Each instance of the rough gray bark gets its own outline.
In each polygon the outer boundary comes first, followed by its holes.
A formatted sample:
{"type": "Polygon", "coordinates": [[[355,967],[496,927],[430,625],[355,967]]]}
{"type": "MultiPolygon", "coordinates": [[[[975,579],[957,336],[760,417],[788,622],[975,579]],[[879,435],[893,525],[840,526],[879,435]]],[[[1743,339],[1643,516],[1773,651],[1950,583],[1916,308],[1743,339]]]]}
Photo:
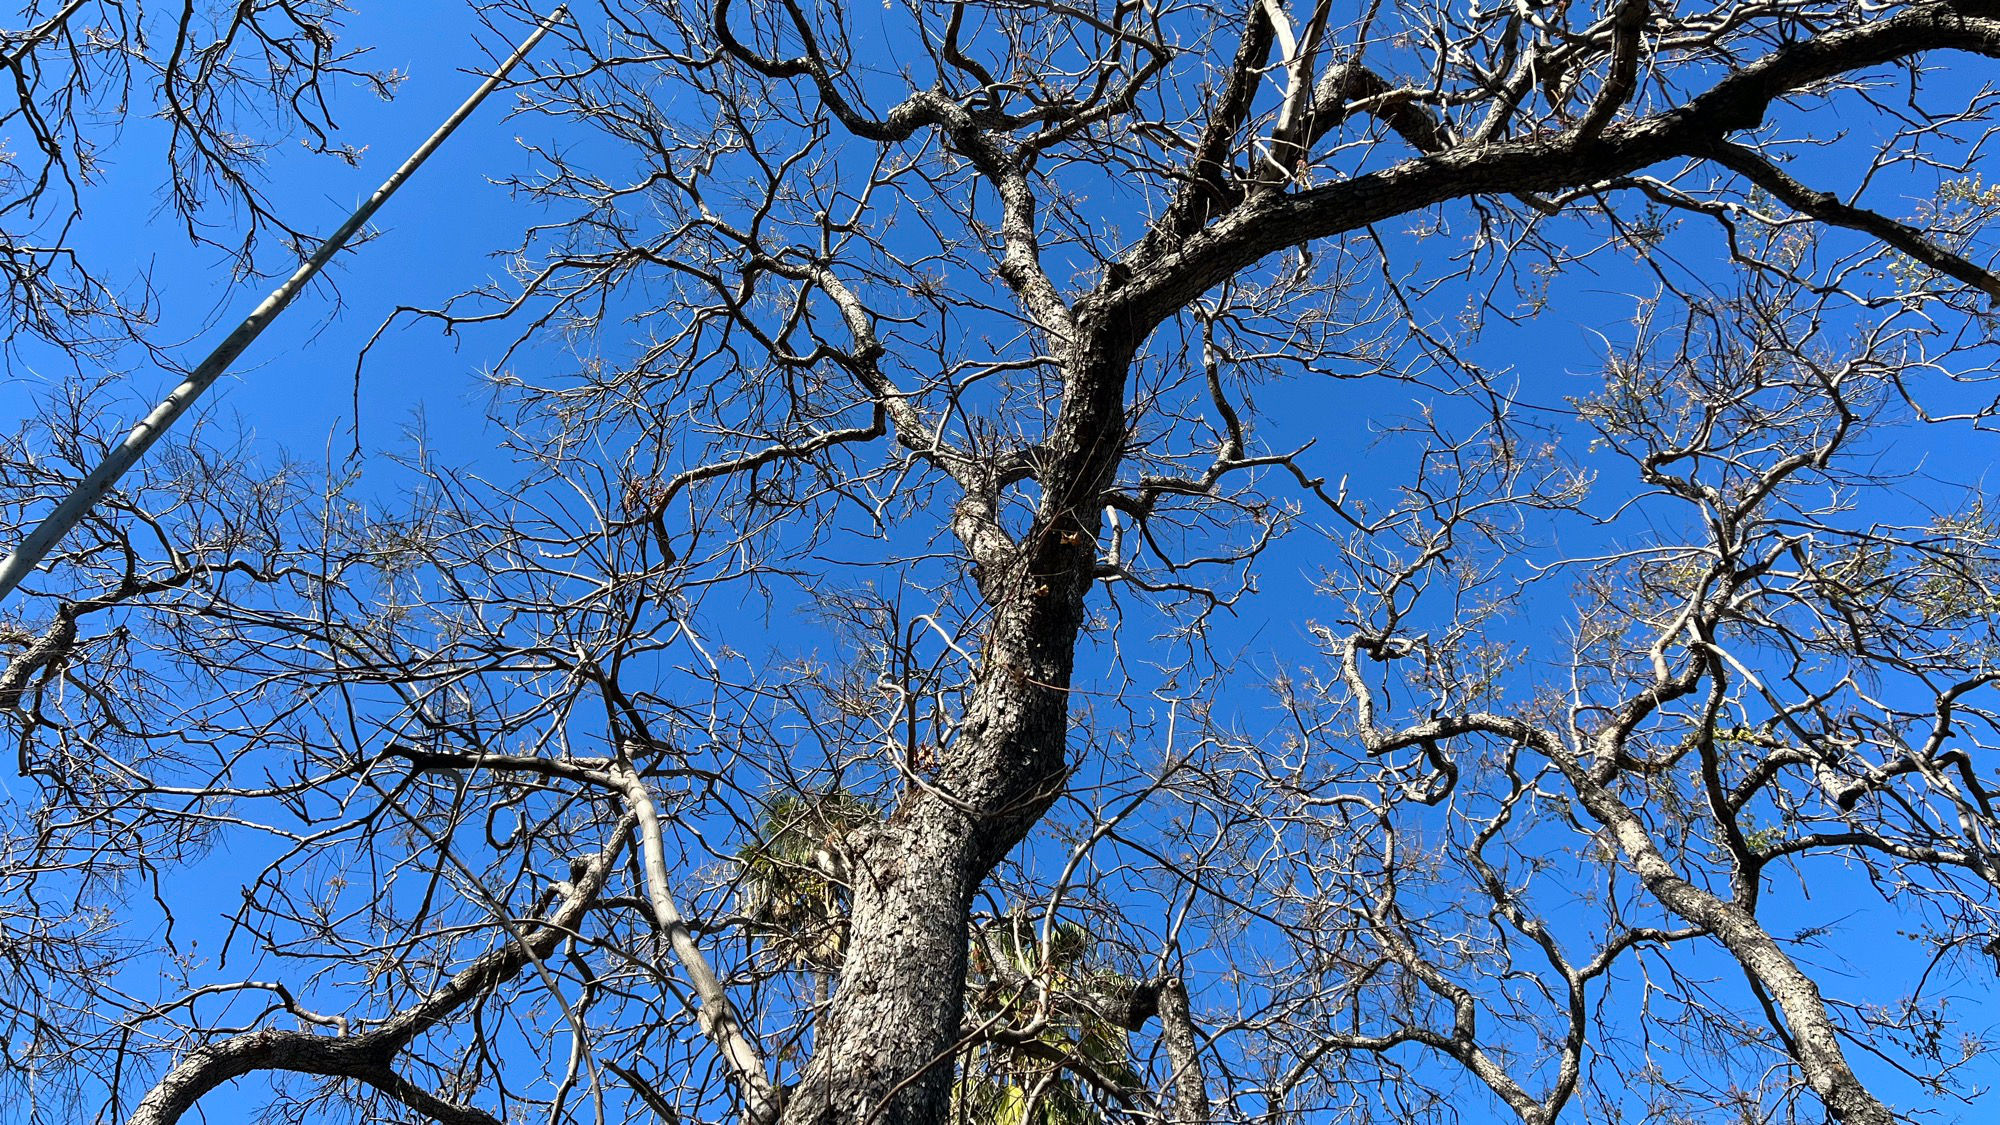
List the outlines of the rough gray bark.
{"type": "Polygon", "coordinates": [[[1206,1087],[1206,1075],[1202,1064],[1185,983],[1175,977],[1164,984],[1159,995],[1159,1014],[1162,1044],[1170,1061],[1173,1100],[1170,1125],[1206,1125],[1212,1114],[1206,1087]]]}
{"type": "MultiPolygon", "coordinates": [[[[963,1005],[971,898],[981,882],[1057,797],[1069,769],[1067,694],[1083,600],[1092,578],[1094,535],[1081,530],[1097,513],[1052,492],[1019,558],[990,569],[985,584],[999,619],[987,642],[980,683],[965,717],[960,741],[932,784],[911,791],[884,824],[857,841],[849,946],[833,1003],[818,1027],[813,1061],[785,1104],[785,1122],[879,1121],[887,1125],[947,1121],[963,1005]]],[[[1072,459],[1102,466],[1118,442],[1084,440],[1087,423],[1070,427],[1072,459]]]]}

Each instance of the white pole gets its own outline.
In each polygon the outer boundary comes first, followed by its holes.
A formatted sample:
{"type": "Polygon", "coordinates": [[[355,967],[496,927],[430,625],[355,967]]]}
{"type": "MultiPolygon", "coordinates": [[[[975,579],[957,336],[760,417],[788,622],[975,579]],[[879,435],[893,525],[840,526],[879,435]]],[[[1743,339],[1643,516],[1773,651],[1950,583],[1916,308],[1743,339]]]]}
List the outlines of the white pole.
{"type": "Polygon", "coordinates": [[[120,478],[207,389],[388,200],[568,12],[565,6],[557,8],[469,98],[370,196],[348,218],[294,273],[270,293],[174,390],[151,411],[0,564],[0,599],[5,599],[120,478]]]}

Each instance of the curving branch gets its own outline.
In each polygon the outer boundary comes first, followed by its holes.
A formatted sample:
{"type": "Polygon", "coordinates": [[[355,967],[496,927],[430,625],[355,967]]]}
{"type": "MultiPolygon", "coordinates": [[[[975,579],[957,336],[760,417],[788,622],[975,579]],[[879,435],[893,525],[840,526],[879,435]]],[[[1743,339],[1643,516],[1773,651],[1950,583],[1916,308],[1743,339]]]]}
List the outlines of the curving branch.
{"type": "Polygon", "coordinates": [[[640,775],[628,765],[620,764],[609,773],[612,785],[623,794],[638,830],[649,904],[655,925],[666,935],[701,1003],[701,1026],[717,1046],[744,1098],[744,1116],[749,1125],[765,1125],[775,1119],[780,1108],[780,1095],[726,993],[721,980],[697,944],[676,905],[668,882],[664,845],[656,806],[640,775]]]}
{"type": "Polygon", "coordinates": [[[1458,146],[1324,186],[1252,197],[1184,241],[1169,237],[1151,239],[1164,253],[1121,285],[1096,291],[1080,316],[1125,348],[1135,348],[1156,326],[1198,296],[1268,255],[1452,200],[1483,194],[1553,191],[1609,181],[1668,160],[1707,157],[1722,136],[1758,127],[1776,101],[1843,74],[1930,52],[1956,50],[2000,58],[2000,4],[1989,0],[1931,0],[1873,24],[1788,44],[1728,75],[1684,104],[1605,128],[1600,135],[1540,135],[1474,147],[1458,146]]]}
{"type": "Polygon", "coordinates": [[[1798,212],[1825,223],[1869,234],[1892,248],[1987,295],[1993,303],[2000,306],[2000,275],[1967,259],[1928,237],[1923,231],[1876,212],[1841,200],[1836,194],[1810,188],[1753,149],[1717,139],[1701,155],[1735,172],[1798,212]]]}
{"type": "Polygon", "coordinates": [[[395,1014],[368,1032],[328,1036],[302,1031],[266,1029],[199,1046],[178,1061],[143,1098],[127,1125],[175,1125],[204,1095],[227,1082],[255,1072],[276,1070],[363,1081],[444,1125],[487,1125],[498,1120],[481,1110],[435,1097],[394,1072],[394,1060],[411,1042],[537,962],[547,959],[570,936],[607,881],[636,818],[621,819],[601,852],[576,860],[577,877],[559,888],[563,897],[544,917],[477,958],[418,1003],[395,1014]]]}

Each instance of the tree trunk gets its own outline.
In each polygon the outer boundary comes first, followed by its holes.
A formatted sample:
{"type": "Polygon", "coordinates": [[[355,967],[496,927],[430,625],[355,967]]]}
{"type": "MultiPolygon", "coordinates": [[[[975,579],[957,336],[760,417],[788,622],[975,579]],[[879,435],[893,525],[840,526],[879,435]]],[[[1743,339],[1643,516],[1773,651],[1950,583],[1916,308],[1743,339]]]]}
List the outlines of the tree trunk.
{"type": "Polygon", "coordinates": [[[782,1112],[782,1125],[942,1125],[949,1120],[955,1053],[961,1037],[970,905],[981,882],[1053,804],[1068,778],[1069,687],[1086,598],[1094,582],[1102,498],[1123,453],[1122,408],[1129,352],[1072,367],[1039,480],[1044,492],[1036,520],[1003,561],[983,567],[980,589],[994,616],[985,636],[977,681],[954,743],[946,750],[936,779],[912,784],[886,823],[858,842],[849,946],[836,995],[818,1031],[812,1059],[782,1112]]]}
{"type": "MultiPolygon", "coordinates": [[[[970,906],[979,884],[1050,805],[1065,776],[1066,693],[1030,681],[988,657],[976,705],[949,762],[932,786],[911,791],[884,825],[857,841],[849,944],[835,997],[820,1025],[812,1061],[784,1108],[783,1125],[941,1125],[949,1119],[955,1048],[960,1034],[968,951],[970,906]]],[[[1067,657],[1059,682],[1067,682],[1067,657]]]]}

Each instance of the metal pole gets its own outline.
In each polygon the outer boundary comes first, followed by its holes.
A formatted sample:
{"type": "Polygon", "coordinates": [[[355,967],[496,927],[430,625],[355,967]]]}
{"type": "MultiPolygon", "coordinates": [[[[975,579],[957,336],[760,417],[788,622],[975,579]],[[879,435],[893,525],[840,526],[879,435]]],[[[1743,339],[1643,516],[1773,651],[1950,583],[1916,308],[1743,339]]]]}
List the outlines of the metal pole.
{"type": "Polygon", "coordinates": [[[485,82],[432,134],[405,161],[292,275],[270,293],[174,390],[151,411],[0,564],[0,600],[4,600],[122,476],[207,389],[390,198],[506,78],[548,32],[568,14],[562,5],[538,26],[485,82]]]}

